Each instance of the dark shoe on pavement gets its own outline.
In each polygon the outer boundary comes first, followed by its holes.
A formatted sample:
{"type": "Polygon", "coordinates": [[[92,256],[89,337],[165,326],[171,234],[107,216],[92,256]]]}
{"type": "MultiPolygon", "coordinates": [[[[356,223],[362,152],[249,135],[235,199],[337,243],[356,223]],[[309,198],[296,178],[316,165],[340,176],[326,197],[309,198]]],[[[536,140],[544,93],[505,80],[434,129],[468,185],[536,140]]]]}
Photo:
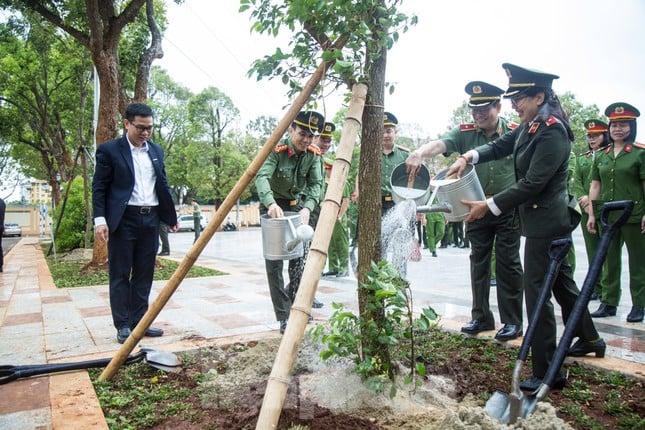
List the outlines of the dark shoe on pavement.
{"type": "Polygon", "coordinates": [[[161,252],[156,255],[161,256],[169,256],[169,252],[162,252],[164,251],[161,252]]]}
{"type": "Polygon", "coordinates": [[[117,339],[118,343],[123,344],[126,340],[131,334],[131,329],[127,327],[126,328],[122,328],[117,331],[117,339]]]}
{"type": "Polygon", "coordinates": [[[325,305],[316,298],[314,298],[312,303],[312,307],[315,308],[321,308],[325,305]]]}
{"type": "Polygon", "coordinates": [[[644,318],[645,314],[644,309],[643,307],[633,306],[630,312],[627,317],[627,322],[642,322],[644,318]]]}
{"type": "Polygon", "coordinates": [[[590,301],[597,300],[599,300],[601,297],[601,293],[599,292],[593,291],[590,297],[590,301]]]}
{"type": "Polygon", "coordinates": [[[589,315],[594,318],[599,318],[611,316],[615,316],[617,311],[617,307],[601,303],[598,309],[594,312],[589,315]]]}
{"type": "Polygon", "coordinates": [[[325,272],[321,275],[324,276],[335,276],[339,273],[336,271],[327,271],[329,272],[325,272]]]}
{"type": "Polygon", "coordinates": [[[506,324],[495,334],[495,339],[501,341],[506,341],[510,340],[515,339],[523,335],[523,331],[521,326],[519,325],[506,324]]]}
{"type": "Polygon", "coordinates": [[[338,277],[348,277],[348,272],[340,272],[335,276],[338,277]]]}
{"type": "Polygon", "coordinates": [[[441,244],[439,247],[439,248],[444,249],[448,247],[448,245],[446,244],[441,244]]]}
{"type": "Polygon", "coordinates": [[[163,329],[151,327],[150,327],[145,331],[144,336],[151,337],[159,337],[163,336],[164,332],[163,329]]]}
{"type": "Polygon", "coordinates": [[[567,355],[577,357],[581,357],[593,352],[597,358],[603,358],[605,354],[606,345],[603,339],[600,339],[594,342],[584,341],[586,340],[579,339],[568,349],[567,355]]]}
{"type": "MultiPolygon", "coordinates": [[[[522,390],[531,392],[535,392],[539,388],[543,381],[544,380],[533,375],[530,379],[520,382],[519,387],[522,390]]],[[[566,384],[566,378],[561,372],[556,378],[550,389],[562,389],[566,384]]]]}
{"type": "Polygon", "coordinates": [[[466,325],[461,328],[461,332],[469,334],[477,334],[483,331],[490,330],[494,330],[494,323],[487,323],[481,322],[477,320],[472,320],[466,325]]]}
{"type": "Polygon", "coordinates": [[[287,324],[287,320],[280,320],[279,323],[279,329],[281,334],[285,334],[284,333],[286,329],[287,324]]]}
{"type": "Polygon", "coordinates": [[[437,257],[437,255],[436,251],[432,251],[432,257],[437,257]]]}
{"type": "Polygon", "coordinates": [[[497,283],[496,282],[496,278],[492,278],[490,281],[490,286],[492,287],[496,287],[497,283]]]}

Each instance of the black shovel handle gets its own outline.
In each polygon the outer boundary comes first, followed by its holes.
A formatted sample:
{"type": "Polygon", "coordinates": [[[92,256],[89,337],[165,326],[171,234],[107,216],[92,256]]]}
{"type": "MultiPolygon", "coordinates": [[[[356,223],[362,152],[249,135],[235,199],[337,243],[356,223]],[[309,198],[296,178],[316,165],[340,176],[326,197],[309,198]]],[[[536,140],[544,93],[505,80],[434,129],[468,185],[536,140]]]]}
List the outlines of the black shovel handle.
{"type": "MultiPolygon", "coordinates": [[[[0,385],[2,385],[20,378],[24,378],[32,376],[58,372],[104,367],[108,365],[113,358],[107,358],[69,363],[59,363],[36,365],[25,365],[21,366],[7,365],[0,365],[0,385]]],[[[146,354],[143,350],[137,354],[131,355],[126,359],[125,364],[131,364],[143,360],[146,354]]]]}
{"type": "Polygon", "coordinates": [[[587,310],[588,303],[596,283],[599,277],[610,244],[614,234],[629,218],[633,210],[634,202],[630,200],[608,202],[603,205],[600,216],[601,224],[603,228],[600,240],[584,281],[579,295],[574,305],[565,327],[564,331],[542,384],[549,387],[553,384],[570,346],[583,312],[587,310]],[[609,211],[624,210],[619,218],[612,224],[608,224],[609,211]]]}
{"type": "Polygon", "coordinates": [[[540,318],[542,309],[550,293],[554,283],[558,275],[561,264],[566,257],[572,245],[572,241],[569,237],[562,239],[557,239],[551,242],[549,250],[549,254],[550,260],[547,273],[543,281],[543,284],[528,325],[527,330],[523,339],[517,360],[526,361],[532,340],[540,318]]]}

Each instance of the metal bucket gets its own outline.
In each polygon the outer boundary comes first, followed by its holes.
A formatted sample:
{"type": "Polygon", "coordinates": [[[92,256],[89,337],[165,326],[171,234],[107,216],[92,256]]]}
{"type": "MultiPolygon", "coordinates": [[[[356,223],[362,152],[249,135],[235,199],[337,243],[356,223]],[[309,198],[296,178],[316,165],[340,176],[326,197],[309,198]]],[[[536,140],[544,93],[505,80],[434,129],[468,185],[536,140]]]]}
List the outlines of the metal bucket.
{"type": "Polygon", "coordinates": [[[461,221],[469,214],[469,207],[461,203],[461,200],[480,201],[485,200],[485,195],[482,188],[473,165],[469,164],[463,174],[462,177],[454,181],[446,180],[445,175],[449,169],[445,169],[440,172],[429,182],[432,187],[438,186],[437,199],[441,202],[451,207],[451,212],[446,214],[445,217],[448,221],[455,222],[461,221]]]}
{"type": "Polygon", "coordinates": [[[291,248],[289,245],[294,244],[297,239],[296,228],[302,224],[300,214],[296,212],[284,212],[284,218],[272,218],[265,214],[260,217],[264,258],[267,260],[289,260],[302,257],[304,252],[303,244],[300,240],[295,247],[291,248]]]}
{"type": "Polygon", "coordinates": [[[414,182],[408,186],[408,176],[405,163],[401,163],[395,167],[390,176],[390,183],[392,191],[392,195],[394,203],[399,203],[406,200],[413,200],[417,206],[424,205],[427,203],[431,193],[430,188],[430,175],[428,169],[423,165],[421,165],[414,179],[414,182]]]}

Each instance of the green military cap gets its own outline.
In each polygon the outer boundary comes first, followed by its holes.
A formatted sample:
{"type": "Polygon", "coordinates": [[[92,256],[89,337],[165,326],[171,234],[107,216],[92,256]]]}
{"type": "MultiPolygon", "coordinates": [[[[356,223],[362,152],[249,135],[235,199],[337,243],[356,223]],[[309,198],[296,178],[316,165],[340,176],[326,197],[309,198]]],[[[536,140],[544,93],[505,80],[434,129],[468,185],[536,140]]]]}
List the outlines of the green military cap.
{"type": "Polygon", "coordinates": [[[608,125],[604,122],[600,120],[596,119],[590,119],[584,122],[584,126],[588,134],[595,133],[603,133],[608,131],[608,125]]]}
{"type": "Polygon", "coordinates": [[[610,121],[615,120],[624,120],[635,119],[640,116],[640,112],[633,106],[629,104],[622,102],[617,102],[608,106],[605,111],[605,115],[608,117],[610,121]]]}
{"type": "Polygon", "coordinates": [[[296,117],[293,122],[295,124],[301,128],[314,134],[318,133],[322,130],[324,122],[324,117],[320,113],[313,111],[300,111],[296,117]]]}
{"type": "Polygon", "coordinates": [[[395,127],[398,123],[396,116],[389,112],[384,112],[384,126],[387,127],[395,127]]]}
{"type": "Polygon", "coordinates": [[[323,128],[320,132],[320,137],[329,138],[333,137],[332,136],[333,131],[334,132],[336,127],[333,123],[329,122],[325,122],[323,128]]]}
{"type": "Polygon", "coordinates": [[[525,68],[508,63],[502,65],[509,79],[509,85],[503,97],[509,98],[521,93],[532,87],[545,88],[551,88],[553,80],[559,78],[559,76],[553,74],[525,68]]]}
{"type": "Polygon", "coordinates": [[[501,89],[495,86],[482,81],[474,81],[468,83],[465,88],[465,92],[471,96],[468,103],[468,107],[475,108],[483,107],[499,102],[504,91],[501,89]]]}

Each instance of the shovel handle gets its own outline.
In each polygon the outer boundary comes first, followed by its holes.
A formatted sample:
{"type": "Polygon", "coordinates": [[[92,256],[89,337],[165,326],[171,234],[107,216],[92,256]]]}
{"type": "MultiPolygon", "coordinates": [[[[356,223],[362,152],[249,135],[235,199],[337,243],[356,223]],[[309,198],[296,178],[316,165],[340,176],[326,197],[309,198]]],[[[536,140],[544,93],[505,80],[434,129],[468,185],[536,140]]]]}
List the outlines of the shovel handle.
{"type": "MultiPolygon", "coordinates": [[[[600,240],[579,294],[570,314],[563,333],[542,384],[551,387],[561,367],[567,352],[570,346],[583,312],[587,311],[588,302],[599,276],[610,244],[614,234],[629,218],[633,210],[634,202],[630,200],[608,202],[603,205],[600,217],[603,228],[600,240]],[[624,211],[615,222],[611,224],[607,224],[609,212],[618,210],[624,211]]],[[[546,391],[541,389],[540,392],[546,391]]]]}

